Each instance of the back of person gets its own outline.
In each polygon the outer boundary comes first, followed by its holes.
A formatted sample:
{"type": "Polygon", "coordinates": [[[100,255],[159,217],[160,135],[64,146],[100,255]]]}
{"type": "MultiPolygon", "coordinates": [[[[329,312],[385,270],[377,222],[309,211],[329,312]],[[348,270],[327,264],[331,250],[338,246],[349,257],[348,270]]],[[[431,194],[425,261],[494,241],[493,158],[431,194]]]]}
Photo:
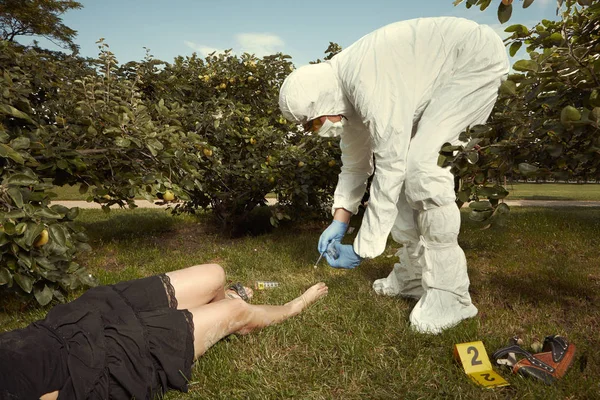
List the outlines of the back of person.
{"type": "Polygon", "coordinates": [[[422,108],[435,88],[447,81],[455,70],[454,63],[460,52],[460,48],[468,43],[470,35],[481,26],[476,23],[466,19],[451,17],[436,17],[415,19],[389,24],[366,35],[338,54],[331,60],[332,66],[339,76],[344,91],[354,104],[360,104],[364,101],[371,101],[372,93],[388,93],[378,88],[389,84],[390,80],[379,72],[384,70],[387,75],[391,70],[396,77],[393,82],[401,87],[402,99],[394,99],[405,107],[416,110],[422,108]]]}

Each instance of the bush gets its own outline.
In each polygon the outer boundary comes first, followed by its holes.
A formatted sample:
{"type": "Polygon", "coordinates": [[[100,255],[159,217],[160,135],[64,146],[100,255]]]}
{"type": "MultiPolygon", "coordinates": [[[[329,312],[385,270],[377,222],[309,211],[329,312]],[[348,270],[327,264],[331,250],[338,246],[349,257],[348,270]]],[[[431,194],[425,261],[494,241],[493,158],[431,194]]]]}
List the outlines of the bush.
{"type": "Polygon", "coordinates": [[[1,42],[0,61],[3,73],[0,82],[1,101],[0,108],[0,289],[9,289],[33,295],[40,304],[46,305],[54,298],[62,300],[64,291],[74,289],[82,285],[94,285],[95,283],[86,270],[74,261],[79,252],[89,250],[86,237],[81,228],[74,223],[78,213],[78,208],[69,209],[59,206],[48,206],[53,193],[47,190],[54,186],[49,179],[40,176],[35,172],[40,165],[39,160],[47,149],[42,140],[46,132],[44,121],[31,108],[29,98],[35,97],[36,88],[30,84],[33,79],[26,65],[31,61],[30,55],[21,53],[5,42],[1,42]]]}

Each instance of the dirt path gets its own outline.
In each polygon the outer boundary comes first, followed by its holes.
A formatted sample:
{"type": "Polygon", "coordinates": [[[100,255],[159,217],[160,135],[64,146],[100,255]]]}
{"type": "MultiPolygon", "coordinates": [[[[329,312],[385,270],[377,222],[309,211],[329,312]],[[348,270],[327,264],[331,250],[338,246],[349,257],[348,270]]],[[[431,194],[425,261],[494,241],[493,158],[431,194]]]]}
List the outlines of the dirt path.
{"type": "MultiPolygon", "coordinates": [[[[555,200],[509,200],[505,203],[511,207],[515,206],[532,207],[600,207],[600,201],[577,201],[555,200]]],[[[99,209],[101,208],[100,204],[94,203],[89,203],[85,201],[75,201],[60,200],[52,202],[55,204],[60,204],[70,208],[73,207],[78,207],[82,209],[99,209]]],[[[144,200],[137,200],[136,203],[140,208],[161,208],[166,209],[167,205],[157,205],[152,202],[144,200]]],[[[269,199],[269,204],[275,204],[275,199],[269,199]]],[[[116,206],[111,207],[114,209],[119,208],[116,206]]]]}

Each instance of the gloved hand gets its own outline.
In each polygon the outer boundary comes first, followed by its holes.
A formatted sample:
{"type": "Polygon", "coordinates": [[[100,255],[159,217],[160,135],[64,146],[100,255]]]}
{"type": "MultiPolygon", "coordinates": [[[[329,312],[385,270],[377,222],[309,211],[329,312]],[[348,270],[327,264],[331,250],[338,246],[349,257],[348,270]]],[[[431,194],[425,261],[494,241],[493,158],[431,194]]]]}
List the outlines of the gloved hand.
{"type": "Polygon", "coordinates": [[[334,241],[328,248],[325,257],[330,266],[336,268],[352,269],[358,266],[361,262],[362,258],[354,252],[352,245],[344,245],[337,241],[334,241]]]}
{"type": "Polygon", "coordinates": [[[336,241],[341,242],[342,239],[348,227],[348,224],[337,220],[333,220],[329,227],[324,231],[320,237],[318,244],[318,250],[321,255],[328,250],[328,247],[331,242],[336,241]]]}

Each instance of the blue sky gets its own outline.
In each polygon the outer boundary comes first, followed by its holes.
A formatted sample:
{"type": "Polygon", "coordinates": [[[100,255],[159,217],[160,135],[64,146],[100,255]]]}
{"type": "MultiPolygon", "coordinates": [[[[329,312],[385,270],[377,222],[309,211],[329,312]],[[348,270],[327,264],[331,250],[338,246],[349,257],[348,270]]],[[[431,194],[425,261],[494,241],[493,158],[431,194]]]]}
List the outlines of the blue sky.
{"type": "Polygon", "coordinates": [[[532,26],[543,18],[556,19],[556,0],[537,0],[527,9],[522,9],[522,0],[514,0],[513,18],[501,27],[495,14],[500,0],[492,0],[492,5],[483,13],[477,8],[466,9],[464,3],[454,7],[451,0],[331,0],[278,1],[268,0],[79,0],[85,8],[66,13],[63,17],[64,24],[78,31],[76,43],[80,45],[82,56],[95,57],[98,53],[97,40],[103,36],[120,63],[143,59],[146,46],[156,58],[169,62],[175,57],[189,55],[195,52],[202,56],[214,50],[232,49],[236,53],[250,52],[261,56],[281,51],[292,56],[292,61],[298,66],[322,56],[330,40],[346,47],[369,32],[387,24],[401,20],[432,16],[456,16],[468,18],[491,26],[499,33],[514,22],[532,26]]]}

